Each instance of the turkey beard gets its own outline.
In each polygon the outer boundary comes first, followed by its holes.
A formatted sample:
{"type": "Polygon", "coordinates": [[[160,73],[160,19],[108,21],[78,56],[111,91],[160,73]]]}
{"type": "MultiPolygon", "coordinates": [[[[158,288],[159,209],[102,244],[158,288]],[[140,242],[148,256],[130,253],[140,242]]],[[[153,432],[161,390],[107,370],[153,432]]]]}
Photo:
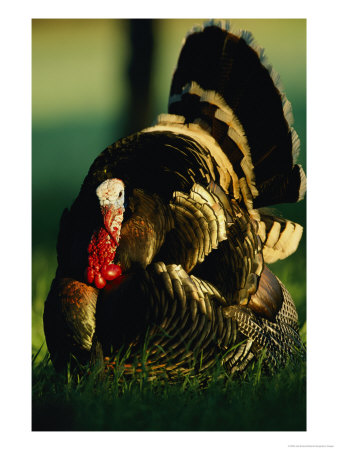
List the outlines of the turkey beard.
{"type": "Polygon", "coordinates": [[[88,248],[88,266],[85,271],[85,279],[88,284],[94,283],[97,289],[101,289],[105,287],[107,282],[113,280],[122,274],[121,266],[114,264],[114,259],[119,242],[124,209],[123,207],[116,209],[110,205],[108,206],[102,206],[101,210],[103,217],[104,226],[93,232],[88,248]]]}

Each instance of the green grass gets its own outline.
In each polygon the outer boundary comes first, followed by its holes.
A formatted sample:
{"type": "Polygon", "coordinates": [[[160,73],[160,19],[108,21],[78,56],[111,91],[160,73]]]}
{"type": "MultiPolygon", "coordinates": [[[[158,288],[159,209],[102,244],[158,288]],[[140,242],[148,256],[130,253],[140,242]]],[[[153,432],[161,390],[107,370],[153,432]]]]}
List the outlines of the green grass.
{"type": "MultiPolygon", "coordinates": [[[[32,347],[33,353],[37,353],[39,349],[44,342],[43,319],[43,315],[44,303],[48,294],[49,289],[56,270],[56,251],[43,247],[38,247],[33,250],[32,271],[32,347]]],[[[43,358],[46,351],[46,345],[37,356],[37,361],[39,361],[43,358]]]]}
{"type": "Polygon", "coordinates": [[[67,383],[61,376],[56,374],[50,364],[47,360],[33,365],[33,430],[48,431],[302,431],[306,430],[306,379],[305,362],[295,368],[291,365],[272,377],[262,374],[259,363],[245,374],[238,378],[220,376],[220,369],[216,368],[209,372],[210,380],[202,385],[199,379],[186,376],[174,383],[170,383],[165,379],[148,379],[144,373],[130,378],[98,379],[95,373],[76,379],[69,378],[67,383]]]}

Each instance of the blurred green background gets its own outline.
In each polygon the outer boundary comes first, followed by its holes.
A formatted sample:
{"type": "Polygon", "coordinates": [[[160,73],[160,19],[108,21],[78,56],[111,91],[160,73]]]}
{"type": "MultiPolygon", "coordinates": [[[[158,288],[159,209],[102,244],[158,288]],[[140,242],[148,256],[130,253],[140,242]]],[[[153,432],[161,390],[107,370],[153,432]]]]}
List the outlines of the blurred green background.
{"type": "MultiPolygon", "coordinates": [[[[118,139],[149,125],[159,113],[166,112],[171,77],[177,61],[183,38],[194,25],[203,23],[203,19],[124,20],[34,19],[32,23],[32,255],[32,287],[33,291],[32,336],[33,351],[37,350],[44,341],[42,322],[43,305],[56,267],[56,255],[55,248],[59,219],[63,209],[71,205],[94,158],[106,147],[118,139]]],[[[295,120],[295,126],[301,141],[300,163],[306,168],[306,19],[236,19],[231,21],[236,27],[250,30],[259,44],[265,48],[269,61],[279,73],[288,98],[292,103],[295,120]]],[[[274,264],[271,268],[282,280],[291,292],[297,304],[301,325],[305,324],[305,275],[306,251],[304,234],[299,250],[287,260],[274,264]]],[[[305,225],[306,215],[306,202],[294,205],[282,205],[276,209],[284,216],[305,225]]]]}

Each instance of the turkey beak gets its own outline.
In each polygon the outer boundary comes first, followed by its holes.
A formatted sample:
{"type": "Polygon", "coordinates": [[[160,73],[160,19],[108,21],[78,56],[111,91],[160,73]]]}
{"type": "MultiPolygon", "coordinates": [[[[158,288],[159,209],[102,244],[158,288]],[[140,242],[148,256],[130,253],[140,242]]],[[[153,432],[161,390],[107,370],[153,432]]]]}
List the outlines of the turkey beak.
{"type": "Polygon", "coordinates": [[[114,218],[117,214],[117,210],[115,209],[113,205],[111,205],[107,206],[101,207],[101,211],[103,218],[104,225],[107,231],[110,232],[114,219],[114,218]]]}
{"type": "Polygon", "coordinates": [[[118,238],[120,233],[121,225],[123,217],[123,208],[119,207],[119,208],[114,207],[114,205],[106,205],[101,207],[101,211],[102,213],[104,226],[106,230],[115,244],[118,245],[118,238]]]}

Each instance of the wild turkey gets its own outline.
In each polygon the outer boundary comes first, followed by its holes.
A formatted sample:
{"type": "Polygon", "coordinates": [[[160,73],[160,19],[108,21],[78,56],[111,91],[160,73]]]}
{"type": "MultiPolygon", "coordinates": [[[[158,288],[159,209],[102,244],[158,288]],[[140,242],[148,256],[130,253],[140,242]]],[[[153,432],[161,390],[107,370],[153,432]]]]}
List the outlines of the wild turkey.
{"type": "Polygon", "coordinates": [[[81,363],[87,363],[93,355],[108,358],[114,366],[114,358],[124,348],[133,362],[146,343],[150,347],[146,358],[151,367],[188,371],[198,362],[198,369],[209,367],[219,358],[228,372],[241,371],[264,350],[270,366],[278,367],[303,349],[298,329],[296,308],[288,292],[265,264],[284,258],[296,250],[302,233],[302,226],[259,210],[263,207],[302,200],[305,192],[305,174],[296,161],[299,150],[299,140],[292,126],[291,106],[278,84],[278,75],[266,63],[262,50],[247,31],[236,32],[226,23],[211,22],[187,34],[171,84],[168,114],[160,115],[153,126],[117,142],[102,152],[93,163],[70,210],[65,210],[61,219],[57,248],[58,268],[45,304],[44,325],[48,348],[55,368],[62,371],[72,355],[81,363]]]}

